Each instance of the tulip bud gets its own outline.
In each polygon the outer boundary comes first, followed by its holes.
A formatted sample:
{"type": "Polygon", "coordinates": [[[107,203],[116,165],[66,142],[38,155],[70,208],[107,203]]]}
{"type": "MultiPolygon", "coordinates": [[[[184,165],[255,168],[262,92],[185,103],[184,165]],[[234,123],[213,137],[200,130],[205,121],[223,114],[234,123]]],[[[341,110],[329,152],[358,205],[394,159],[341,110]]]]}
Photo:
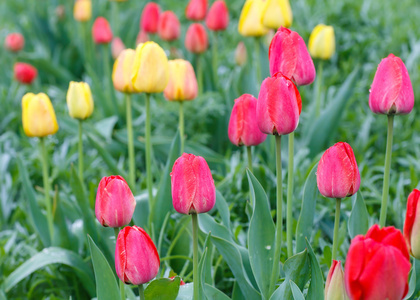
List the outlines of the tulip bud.
{"type": "Polygon", "coordinates": [[[345,289],[344,274],[340,261],[333,260],[333,262],[328,274],[325,287],[324,294],[324,300],[347,300],[348,298],[347,294],[345,289]]]}
{"type": "Polygon", "coordinates": [[[259,144],[263,142],[266,138],[266,134],[260,131],[257,121],[257,99],[249,94],[245,94],[236,99],[231,114],[229,122],[228,131],[228,135],[231,142],[237,146],[254,146],[259,144]]]}
{"type": "Polygon", "coordinates": [[[134,93],[135,91],[133,87],[132,80],[132,75],[134,60],[135,62],[136,51],[132,49],[124,49],[115,61],[114,63],[112,77],[114,88],[118,91],[126,93],[134,93]]]}
{"type": "Polygon", "coordinates": [[[147,33],[147,32],[142,29],[141,29],[138,34],[136,40],[136,45],[138,45],[146,42],[149,41],[149,37],[147,33]]]}
{"type": "Polygon", "coordinates": [[[175,60],[170,60],[168,65],[169,67],[169,81],[164,91],[164,96],[170,101],[179,101],[192,100],[197,97],[198,90],[198,86],[197,81],[194,70],[190,62],[182,59],[177,59],[175,60]]]}
{"type": "Polygon", "coordinates": [[[31,84],[36,78],[38,73],[36,68],[29,64],[25,63],[17,62],[19,63],[15,63],[14,68],[14,73],[15,79],[19,82],[23,84],[31,84]]]}
{"type": "Polygon", "coordinates": [[[67,94],[67,104],[69,111],[71,117],[83,120],[89,117],[92,113],[94,108],[94,104],[90,88],[88,84],[84,82],[75,82],[71,81],[69,87],[67,94]]]}
{"type": "Polygon", "coordinates": [[[290,0],[266,0],[266,3],[262,13],[262,24],[266,27],[276,30],[281,27],[290,27],[293,20],[293,16],[289,1],[290,0]]]}
{"type": "Polygon", "coordinates": [[[406,215],[403,232],[408,248],[410,252],[416,259],[420,259],[420,202],[420,190],[414,189],[410,194],[407,201],[407,208],[406,215]]]}
{"type": "Polygon", "coordinates": [[[55,10],[55,13],[57,17],[59,20],[63,20],[65,18],[66,14],[66,9],[64,5],[58,5],[55,10]]]}
{"type": "Polygon", "coordinates": [[[352,149],[350,145],[343,142],[339,142],[325,151],[319,162],[316,175],[317,175],[317,185],[320,192],[323,196],[331,198],[342,198],[349,197],[356,193],[360,186],[360,176],[356,160],[352,149]]]}
{"type": "Polygon", "coordinates": [[[242,66],[246,63],[247,59],[247,50],[245,45],[242,41],[238,43],[238,44],[235,51],[235,61],[238,66],[242,66]]]}
{"type": "Polygon", "coordinates": [[[121,39],[118,37],[114,37],[111,44],[111,53],[114,60],[117,59],[117,58],[124,49],[125,51],[125,46],[121,39]]]}
{"type": "Polygon", "coordinates": [[[50,100],[48,96],[44,93],[40,93],[36,95],[32,93],[28,93],[23,96],[22,101],[22,119],[23,127],[25,134],[29,137],[43,137],[48,135],[55,134],[58,130],[58,126],[54,109],[50,100]]]}
{"type": "Polygon", "coordinates": [[[148,282],[155,278],[159,270],[160,260],[156,247],[149,235],[141,228],[137,226],[127,226],[119,232],[117,239],[115,254],[115,266],[118,277],[127,284],[140,285],[148,282]]]}
{"type": "Polygon", "coordinates": [[[143,9],[140,22],[140,29],[145,31],[147,33],[155,34],[158,30],[158,24],[160,16],[160,6],[156,3],[152,2],[148,2],[143,9]]]}
{"type": "Polygon", "coordinates": [[[221,0],[216,0],[211,7],[206,18],[206,25],[210,30],[217,31],[221,31],[225,30],[228,26],[229,22],[229,12],[227,7],[225,1],[221,0]]]}
{"type": "Polygon", "coordinates": [[[168,41],[172,41],[178,39],[180,35],[180,23],[177,16],[171,11],[166,11],[161,14],[161,15],[159,19],[158,26],[158,31],[159,37],[163,40],[168,41]]]}
{"type": "Polygon", "coordinates": [[[184,214],[198,214],[207,212],[211,210],[215,204],[216,199],[215,192],[215,185],[209,168],[204,158],[202,157],[184,153],[183,155],[176,160],[173,166],[171,174],[172,197],[174,209],[178,212],[184,214]]]}
{"type": "Polygon", "coordinates": [[[314,81],[316,74],[314,65],[311,57],[307,50],[305,42],[299,34],[286,28],[280,27],[271,42],[269,49],[269,56],[270,72],[271,76],[278,72],[282,72],[287,77],[294,81],[298,86],[303,85],[308,85],[314,81]]]}
{"type": "Polygon", "coordinates": [[[414,105],[414,93],[409,75],[404,63],[400,58],[390,54],[387,58],[383,59],[379,65],[377,70],[371,87],[369,99],[369,106],[372,111],[377,114],[398,115],[410,113],[414,105]]]}
{"type": "Polygon", "coordinates": [[[187,50],[193,53],[197,54],[202,53],[206,51],[208,47],[208,38],[207,33],[203,25],[198,23],[194,23],[189,26],[189,27],[186,34],[185,41],[185,46],[187,50]]]}
{"type": "Polygon", "coordinates": [[[145,42],[147,43],[137,45],[133,67],[131,80],[132,80],[133,87],[136,92],[155,93],[163,92],[169,80],[168,59],[163,49],[157,44],[153,42],[145,42]]]}
{"type": "Polygon", "coordinates": [[[185,11],[187,19],[194,21],[200,21],[205,19],[208,5],[207,0],[190,0],[190,1],[187,6],[185,11]]]}
{"type": "Polygon", "coordinates": [[[263,133],[277,135],[285,135],[291,133],[297,128],[302,107],[301,98],[299,92],[293,82],[279,72],[272,77],[266,78],[262,83],[257,103],[257,120],[259,128],[263,133]]]}
{"type": "Polygon", "coordinates": [[[327,26],[323,24],[318,24],[313,30],[310,36],[308,45],[310,54],[314,58],[318,58],[326,60],[331,58],[335,52],[335,43],[334,28],[331,26],[327,26]]]}
{"type": "Polygon", "coordinates": [[[120,176],[111,176],[107,177],[103,177],[100,182],[97,190],[95,206],[95,213],[96,217],[102,226],[115,228],[124,226],[129,224],[135,209],[136,202],[132,193],[126,181],[120,176]]]}
{"type": "Polygon", "coordinates": [[[347,293],[350,299],[359,300],[375,300],[379,299],[400,300],[404,298],[408,291],[408,277],[411,266],[409,258],[409,254],[403,237],[400,231],[392,227],[385,227],[381,229],[376,224],[369,229],[366,236],[360,235],[356,236],[352,241],[347,256],[345,266],[345,280],[347,293]]]}
{"type": "Polygon", "coordinates": [[[262,23],[262,17],[263,11],[265,4],[264,0],[247,0],[244,5],[242,9],[238,25],[238,30],[241,35],[246,36],[254,36],[256,37],[265,35],[269,31],[262,23]]]}
{"type": "Polygon", "coordinates": [[[76,0],[74,5],[73,14],[75,20],[81,22],[85,22],[90,20],[91,19],[92,11],[92,5],[91,0],[76,0]]]}
{"type": "Polygon", "coordinates": [[[111,42],[113,37],[113,34],[109,24],[107,20],[103,17],[98,17],[95,21],[92,28],[92,35],[95,43],[98,44],[107,44],[111,42]]]}
{"type": "Polygon", "coordinates": [[[25,40],[22,34],[18,33],[12,33],[8,35],[7,35],[5,39],[5,48],[9,51],[14,52],[18,52],[23,49],[25,42],[25,40]]]}

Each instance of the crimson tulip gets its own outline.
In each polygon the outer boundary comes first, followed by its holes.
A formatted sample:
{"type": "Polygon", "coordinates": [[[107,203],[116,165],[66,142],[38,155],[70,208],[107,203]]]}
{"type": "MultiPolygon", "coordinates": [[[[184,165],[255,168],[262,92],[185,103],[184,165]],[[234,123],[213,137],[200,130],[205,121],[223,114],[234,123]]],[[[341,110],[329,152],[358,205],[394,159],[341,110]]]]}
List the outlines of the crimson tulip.
{"type": "Polygon", "coordinates": [[[18,33],[12,33],[8,35],[7,35],[5,39],[5,48],[10,51],[13,52],[18,52],[23,49],[25,42],[25,40],[22,34],[18,33]]]}
{"type": "Polygon", "coordinates": [[[14,66],[14,76],[17,81],[23,84],[31,84],[36,78],[38,73],[36,68],[33,66],[29,64],[20,62],[16,62],[14,66]]]}
{"type": "Polygon", "coordinates": [[[92,33],[93,39],[96,44],[107,44],[111,42],[113,37],[113,34],[108,21],[103,17],[98,17],[95,21],[92,28],[92,33]]]}
{"type": "Polygon", "coordinates": [[[180,23],[175,13],[171,11],[165,11],[160,15],[158,25],[158,31],[159,37],[163,40],[168,41],[172,41],[178,39],[180,35],[180,23]]]}
{"type": "Polygon", "coordinates": [[[186,14],[187,19],[194,21],[199,21],[203,20],[206,16],[207,10],[208,5],[207,0],[190,0],[186,8],[185,14],[186,14]]]}
{"type": "Polygon", "coordinates": [[[226,4],[225,1],[221,0],[216,0],[211,7],[206,18],[206,25],[210,30],[215,31],[222,31],[226,29],[229,23],[229,12],[226,4]]]}
{"type": "Polygon", "coordinates": [[[193,53],[197,54],[202,53],[206,51],[208,47],[208,38],[207,33],[203,25],[198,23],[194,23],[189,26],[189,27],[186,34],[185,41],[185,46],[187,50],[193,53]]]}
{"type": "Polygon", "coordinates": [[[142,12],[140,23],[140,29],[145,31],[147,33],[155,34],[158,30],[158,26],[160,14],[160,6],[156,3],[152,2],[148,2],[145,6],[142,12]]]}
{"type": "Polygon", "coordinates": [[[420,259],[420,198],[420,190],[414,189],[410,194],[407,201],[407,208],[406,215],[403,232],[408,248],[410,252],[416,259],[420,259]]]}

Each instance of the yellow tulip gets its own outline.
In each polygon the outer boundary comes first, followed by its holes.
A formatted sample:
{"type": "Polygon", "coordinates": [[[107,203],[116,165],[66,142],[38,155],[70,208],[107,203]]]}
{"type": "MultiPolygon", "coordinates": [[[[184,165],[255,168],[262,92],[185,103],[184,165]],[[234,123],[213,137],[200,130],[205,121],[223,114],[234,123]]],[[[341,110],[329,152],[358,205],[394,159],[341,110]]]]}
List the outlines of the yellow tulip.
{"type": "Polygon", "coordinates": [[[73,118],[79,119],[83,120],[89,117],[92,113],[94,108],[94,104],[90,88],[88,84],[84,82],[75,82],[71,81],[69,87],[67,94],[67,104],[69,111],[69,115],[73,118]]]}
{"type": "Polygon", "coordinates": [[[197,96],[198,90],[197,80],[195,75],[194,70],[190,62],[182,59],[178,59],[174,60],[170,60],[168,66],[169,64],[169,81],[164,91],[164,95],[168,100],[173,101],[178,101],[193,100],[197,96]]]}
{"type": "Polygon", "coordinates": [[[29,137],[42,137],[56,133],[58,129],[58,126],[54,109],[50,100],[48,96],[44,93],[40,93],[36,95],[32,93],[26,93],[22,99],[22,118],[23,126],[25,134],[29,137]]]}
{"type": "Polygon", "coordinates": [[[327,26],[323,24],[318,24],[313,30],[310,36],[309,41],[308,47],[310,53],[313,58],[330,59],[334,55],[335,51],[335,41],[334,28],[331,26],[327,26]]]}
{"type": "Polygon", "coordinates": [[[155,93],[163,92],[168,82],[169,78],[168,59],[163,49],[159,45],[154,42],[149,41],[142,44],[139,44],[136,49],[136,53],[132,73],[132,81],[133,87],[136,92],[155,93]]]}
{"type": "Polygon", "coordinates": [[[135,62],[136,51],[132,49],[124,49],[120,54],[114,63],[112,77],[113,83],[115,89],[121,92],[128,93],[132,93],[136,91],[133,88],[132,79],[132,75],[134,60],[135,62]]]}
{"type": "Polygon", "coordinates": [[[266,27],[277,30],[280,26],[286,27],[290,27],[292,23],[293,19],[292,11],[290,5],[289,0],[267,0],[262,14],[262,24],[266,27]]]}
{"type": "Polygon", "coordinates": [[[241,13],[238,26],[238,30],[241,35],[246,36],[256,36],[256,37],[265,35],[269,31],[262,23],[262,15],[265,4],[264,0],[247,0],[244,5],[241,13]]]}
{"type": "Polygon", "coordinates": [[[75,20],[81,22],[85,22],[90,20],[92,15],[92,4],[91,0],[76,0],[74,6],[73,11],[73,15],[75,20]]]}

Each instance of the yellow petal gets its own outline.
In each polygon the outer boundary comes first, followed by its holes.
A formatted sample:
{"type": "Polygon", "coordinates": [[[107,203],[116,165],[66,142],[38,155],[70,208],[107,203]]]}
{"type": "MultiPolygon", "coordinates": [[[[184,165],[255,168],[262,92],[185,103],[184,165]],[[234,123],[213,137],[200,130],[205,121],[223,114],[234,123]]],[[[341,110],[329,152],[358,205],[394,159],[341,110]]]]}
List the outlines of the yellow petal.
{"type": "Polygon", "coordinates": [[[314,58],[326,59],[330,59],[334,55],[335,51],[335,39],[334,30],[332,26],[327,26],[323,24],[318,24],[313,30],[310,36],[308,46],[310,54],[314,58]]]}
{"type": "Polygon", "coordinates": [[[239,21],[238,28],[239,33],[244,36],[262,36],[266,34],[268,30],[262,23],[262,15],[265,4],[264,0],[247,0],[244,5],[243,9],[242,9],[239,21]]]}
{"type": "Polygon", "coordinates": [[[267,0],[262,13],[262,24],[267,27],[273,29],[277,29],[282,26],[285,27],[290,27],[292,23],[293,17],[291,8],[290,4],[288,0],[267,0]]]}
{"type": "Polygon", "coordinates": [[[30,137],[41,137],[56,133],[58,129],[58,126],[54,110],[50,100],[46,94],[42,93],[35,95],[31,93],[27,93],[22,99],[22,117],[23,127],[26,135],[30,137]]]}

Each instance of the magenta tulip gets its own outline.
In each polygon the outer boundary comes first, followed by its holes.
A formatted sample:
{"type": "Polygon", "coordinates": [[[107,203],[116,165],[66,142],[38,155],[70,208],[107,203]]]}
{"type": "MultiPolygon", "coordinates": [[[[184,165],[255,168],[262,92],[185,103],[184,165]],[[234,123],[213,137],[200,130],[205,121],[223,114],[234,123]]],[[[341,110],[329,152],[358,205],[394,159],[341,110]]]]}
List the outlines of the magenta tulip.
{"type": "Polygon", "coordinates": [[[168,41],[172,41],[178,39],[180,35],[180,23],[175,13],[171,11],[165,11],[160,15],[158,25],[158,31],[159,37],[163,40],[168,41]]]}
{"type": "Polygon", "coordinates": [[[108,21],[103,17],[98,17],[95,21],[92,28],[92,36],[95,43],[96,44],[107,44],[111,42],[113,38],[113,34],[108,21]]]}
{"type": "Polygon", "coordinates": [[[160,14],[160,6],[156,3],[152,2],[148,2],[144,7],[141,15],[140,24],[140,29],[145,31],[147,33],[155,34],[158,30],[158,25],[160,14]]]}
{"type": "Polygon", "coordinates": [[[414,189],[410,194],[407,201],[407,208],[406,215],[403,232],[408,248],[410,252],[416,259],[420,259],[420,190],[414,189]]]}
{"type": "Polygon", "coordinates": [[[36,78],[38,74],[38,73],[37,69],[33,66],[29,64],[20,62],[16,62],[14,66],[14,76],[16,80],[20,83],[25,84],[31,84],[36,78]]]}
{"type": "Polygon", "coordinates": [[[192,23],[189,27],[186,33],[185,40],[185,46],[188,51],[192,53],[198,54],[202,53],[206,51],[208,47],[208,38],[207,33],[205,28],[202,24],[196,23],[192,23]]]}
{"type": "Polygon", "coordinates": [[[205,17],[207,12],[207,7],[208,5],[207,0],[190,0],[186,8],[185,12],[187,19],[195,21],[199,21],[204,20],[205,17]]]}
{"type": "Polygon", "coordinates": [[[18,33],[11,33],[5,37],[5,48],[9,51],[14,52],[18,52],[23,49],[25,42],[25,40],[22,34],[18,33]]]}
{"type": "Polygon", "coordinates": [[[229,23],[229,12],[226,4],[225,1],[221,0],[216,0],[211,7],[206,18],[206,25],[210,30],[215,31],[222,31],[226,29],[229,23]]]}

